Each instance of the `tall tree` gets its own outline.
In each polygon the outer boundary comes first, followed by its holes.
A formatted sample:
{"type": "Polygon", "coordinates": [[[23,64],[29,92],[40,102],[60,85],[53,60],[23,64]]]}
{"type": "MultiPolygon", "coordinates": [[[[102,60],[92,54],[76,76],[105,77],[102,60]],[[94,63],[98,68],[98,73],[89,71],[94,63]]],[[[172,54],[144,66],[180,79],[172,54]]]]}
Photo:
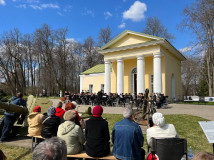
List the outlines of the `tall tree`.
{"type": "Polygon", "coordinates": [[[146,25],[142,32],[148,34],[159,37],[165,38],[171,41],[175,39],[175,38],[172,34],[168,32],[168,30],[161,22],[157,17],[148,17],[147,22],[146,20],[146,25]]]}
{"type": "Polygon", "coordinates": [[[204,55],[204,57],[206,61],[207,72],[209,91],[209,96],[214,96],[214,44],[214,1],[212,0],[197,0],[190,6],[188,6],[183,10],[184,18],[180,26],[184,28],[185,29],[191,30],[194,36],[195,36],[194,43],[200,47],[201,47],[201,51],[204,55]]]}
{"type": "Polygon", "coordinates": [[[109,42],[112,38],[112,31],[110,27],[109,26],[105,28],[101,28],[98,35],[98,46],[100,47],[104,45],[109,42]]]}

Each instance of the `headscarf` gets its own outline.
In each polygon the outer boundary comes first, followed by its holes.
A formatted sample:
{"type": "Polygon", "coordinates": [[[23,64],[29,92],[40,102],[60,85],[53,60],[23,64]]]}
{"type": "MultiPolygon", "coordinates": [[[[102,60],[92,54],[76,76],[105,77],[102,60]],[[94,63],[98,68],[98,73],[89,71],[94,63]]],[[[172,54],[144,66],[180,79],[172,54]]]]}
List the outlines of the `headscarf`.
{"type": "Polygon", "coordinates": [[[40,106],[36,106],[33,110],[33,112],[41,112],[41,107],[40,106]]]}
{"type": "Polygon", "coordinates": [[[70,102],[75,105],[75,109],[77,105],[77,103],[75,101],[70,102]]]}
{"type": "Polygon", "coordinates": [[[65,111],[66,111],[70,110],[75,109],[75,105],[73,103],[69,102],[67,103],[66,103],[65,107],[65,111]]]}
{"type": "Polygon", "coordinates": [[[64,116],[64,120],[67,121],[72,121],[76,118],[76,114],[75,110],[68,110],[70,111],[65,112],[64,116]]]}
{"type": "Polygon", "coordinates": [[[165,119],[163,115],[162,114],[162,113],[157,112],[155,113],[154,113],[152,117],[153,123],[160,127],[163,127],[165,124],[165,119]]]}
{"type": "Polygon", "coordinates": [[[56,108],[52,106],[48,109],[47,114],[48,116],[52,116],[55,115],[56,111],[56,108]]]}
{"type": "Polygon", "coordinates": [[[92,114],[93,112],[93,116],[97,117],[101,117],[101,116],[103,112],[103,108],[100,106],[95,106],[93,109],[92,114]]]}

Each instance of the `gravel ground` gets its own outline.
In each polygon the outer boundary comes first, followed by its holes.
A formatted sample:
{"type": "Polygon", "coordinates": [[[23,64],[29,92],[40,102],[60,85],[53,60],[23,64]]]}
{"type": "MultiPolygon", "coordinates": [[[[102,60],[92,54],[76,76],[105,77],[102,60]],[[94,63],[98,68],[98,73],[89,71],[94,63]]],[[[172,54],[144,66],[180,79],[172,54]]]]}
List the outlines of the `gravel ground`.
{"type": "MultiPolygon", "coordinates": [[[[208,119],[209,120],[213,120],[214,122],[214,114],[213,116],[214,110],[214,105],[199,105],[181,104],[170,104],[166,106],[165,105],[164,109],[157,109],[157,111],[162,113],[165,114],[185,114],[197,116],[208,119]]],[[[10,142],[5,142],[5,144],[9,145],[25,147],[30,148],[31,146],[31,139],[28,137],[15,137],[13,140],[12,138],[10,142]]],[[[118,114],[122,114],[123,110],[123,107],[104,107],[104,113],[118,114]]],[[[81,105],[79,106],[78,107],[78,112],[85,112],[85,109],[90,106],[85,105],[81,105]]],[[[53,106],[57,107],[57,104],[60,100],[55,99],[51,99],[53,102],[53,106]]],[[[146,128],[145,126],[141,126],[142,130],[145,135],[146,132],[146,128]]],[[[64,105],[63,106],[64,108],[64,105]]]]}

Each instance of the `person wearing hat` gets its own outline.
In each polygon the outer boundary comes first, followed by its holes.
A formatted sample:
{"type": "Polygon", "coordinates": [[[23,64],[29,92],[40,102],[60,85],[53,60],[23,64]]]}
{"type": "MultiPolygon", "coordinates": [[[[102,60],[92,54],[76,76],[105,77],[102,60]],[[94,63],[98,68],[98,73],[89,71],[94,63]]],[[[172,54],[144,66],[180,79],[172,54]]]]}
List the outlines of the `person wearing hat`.
{"type": "MultiPolygon", "coordinates": [[[[73,102],[68,102],[66,103],[65,108],[65,112],[71,110],[75,110],[76,116],[75,121],[76,124],[80,126],[82,126],[80,124],[80,120],[81,120],[78,113],[75,109],[76,107],[76,102],[74,101],[73,102]],[[75,103],[72,103],[74,102],[75,102],[75,103]]],[[[63,114],[60,120],[60,124],[64,123],[65,122],[63,114]]]]}
{"type": "Polygon", "coordinates": [[[81,129],[80,126],[75,124],[76,113],[74,110],[70,110],[66,112],[65,111],[64,118],[65,122],[59,125],[58,131],[56,135],[64,140],[65,140],[67,148],[67,154],[76,154],[82,151],[83,149],[83,145],[85,141],[85,138],[81,129]]]}
{"type": "Polygon", "coordinates": [[[177,137],[178,139],[179,135],[178,136],[177,132],[173,124],[165,124],[165,119],[163,115],[162,114],[162,113],[157,112],[153,114],[152,119],[153,123],[153,127],[148,126],[147,133],[147,142],[150,147],[152,143],[152,138],[175,138],[177,137]]]}
{"type": "Polygon", "coordinates": [[[27,120],[29,125],[28,130],[28,136],[41,136],[42,123],[43,115],[42,113],[41,115],[41,108],[40,106],[36,106],[33,110],[33,112],[28,115],[28,119],[27,120]]]}
{"type": "Polygon", "coordinates": [[[100,157],[108,155],[110,152],[110,144],[109,142],[110,138],[109,133],[108,122],[101,117],[101,116],[103,112],[103,108],[100,106],[95,106],[92,111],[93,116],[90,119],[86,121],[86,126],[85,131],[86,143],[85,148],[87,155],[91,156],[92,157],[100,157]]]}
{"type": "Polygon", "coordinates": [[[47,113],[48,114],[43,117],[42,126],[41,136],[45,138],[49,138],[53,137],[57,135],[58,127],[60,123],[60,119],[59,117],[55,115],[56,111],[56,108],[52,106],[48,109],[47,113]]]}
{"type": "Polygon", "coordinates": [[[62,102],[59,102],[56,108],[56,114],[55,115],[59,117],[60,117],[60,120],[65,112],[64,108],[63,110],[62,107],[62,102]]]}

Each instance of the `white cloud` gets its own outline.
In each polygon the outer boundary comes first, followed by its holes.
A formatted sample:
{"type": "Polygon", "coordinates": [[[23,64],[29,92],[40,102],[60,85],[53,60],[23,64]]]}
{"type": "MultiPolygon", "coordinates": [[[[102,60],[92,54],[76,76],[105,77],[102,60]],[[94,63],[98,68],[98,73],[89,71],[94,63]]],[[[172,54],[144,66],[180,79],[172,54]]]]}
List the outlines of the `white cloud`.
{"type": "Polygon", "coordinates": [[[105,12],[104,13],[105,19],[107,19],[113,16],[109,11],[105,12]]]}
{"type": "Polygon", "coordinates": [[[28,6],[36,10],[38,10],[36,9],[42,10],[42,8],[40,6],[36,5],[30,5],[28,6]]]}
{"type": "Polygon", "coordinates": [[[92,15],[90,16],[94,17],[94,12],[91,10],[86,9],[84,13],[82,14],[85,15],[92,15]]]}
{"type": "Polygon", "coordinates": [[[18,8],[27,8],[26,4],[22,4],[20,5],[15,6],[18,8]]]}
{"type": "Polygon", "coordinates": [[[41,4],[40,6],[45,9],[48,8],[58,9],[59,7],[59,6],[55,4],[50,3],[48,4],[41,4]]]}
{"type": "Polygon", "coordinates": [[[59,9],[60,7],[58,5],[49,3],[50,4],[33,5],[30,5],[28,6],[36,10],[39,9],[40,10],[49,8],[54,9],[59,9]]]}
{"type": "Polygon", "coordinates": [[[147,11],[147,7],[146,4],[139,1],[135,1],[134,3],[127,11],[123,12],[123,18],[126,19],[131,19],[133,21],[137,22],[143,20],[145,17],[144,13],[147,11]]]}
{"type": "Polygon", "coordinates": [[[124,22],[122,23],[117,27],[121,29],[122,29],[126,27],[126,24],[124,22]]]}
{"type": "Polygon", "coordinates": [[[6,5],[6,2],[4,0],[0,0],[0,5],[4,5],[2,6],[6,5]]]}
{"type": "Polygon", "coordinates": [[[60,12],[57,12],[58,15],[63,16],[65,15],[60,12]]]}
{"type": "Polygon", "coordinates": [[[193,47],[187,46],[189,47],[186,47],[178,50],[182,53],[188,52],[192,51],[193,47]]]}

